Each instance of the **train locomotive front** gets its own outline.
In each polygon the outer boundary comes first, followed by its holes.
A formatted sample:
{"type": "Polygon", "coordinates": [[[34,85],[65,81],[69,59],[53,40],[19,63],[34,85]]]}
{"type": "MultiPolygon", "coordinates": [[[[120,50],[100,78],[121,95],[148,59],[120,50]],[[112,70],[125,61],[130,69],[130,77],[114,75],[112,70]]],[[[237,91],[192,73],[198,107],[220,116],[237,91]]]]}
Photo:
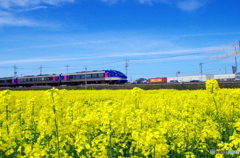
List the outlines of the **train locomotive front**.
{"type": "Polygon", "coordinates": [[[105,77],[104,75],[105,79],[105,82],[111,84],[122,84],[127,82],[127,76],[121,72],[116,70],[105,70],[105,77]]]}

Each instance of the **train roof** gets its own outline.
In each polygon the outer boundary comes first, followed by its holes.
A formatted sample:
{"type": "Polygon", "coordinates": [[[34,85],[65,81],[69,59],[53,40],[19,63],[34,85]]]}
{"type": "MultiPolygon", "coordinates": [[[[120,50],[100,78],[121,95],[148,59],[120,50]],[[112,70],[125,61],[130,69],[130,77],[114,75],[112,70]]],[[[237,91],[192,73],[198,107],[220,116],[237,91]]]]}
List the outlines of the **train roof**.
{"type": "Polygon", "coordinates": [[[0,77],[1,81],[3,79],[13,79],[13,77],[2,77],[1,79],[0,77]]]}
{"type": "Polygon", "coordinates": [[[31,75],[20,77],[16,77],[19,78],[37,78],[48,77],[59,76],[59,74],[55,74],[51,75],[47,74],[44,74],[40,75],[31,75]]]}
{"type": "Polygon", "coordinates": [[[95,70],[93,71],[84,71],[72,73],[64,74],[62,74],[62,76],[67,75],[77,75],[86,74],[84,73],[89,74],[104,73],[106,71],[104,70],[95,70]]]}

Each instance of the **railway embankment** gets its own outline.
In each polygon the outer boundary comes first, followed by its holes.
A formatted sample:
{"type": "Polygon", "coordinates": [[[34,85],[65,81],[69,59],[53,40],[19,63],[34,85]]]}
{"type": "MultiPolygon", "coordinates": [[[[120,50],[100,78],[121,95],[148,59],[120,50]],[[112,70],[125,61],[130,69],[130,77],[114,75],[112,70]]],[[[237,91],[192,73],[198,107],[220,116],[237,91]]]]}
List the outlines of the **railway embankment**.
{"type": "MultiPolygon", "coordinates": [[[[109,89],[113,90],[124,89],[131,89],[135,87],[138,87],[145,90],[158,89],[168,89],[187,90],[192,90],[205,89],[205,82],[193,83],[185,82],[187,83],[171,83],[151,84],[127,84],[113,85],[103,84],[105,85],[98,84],[100,85],[94,84],[90,84],[86,86],[85,85],[73,86],[67,86],[61,85],[63,86],[57,86],[56,88],[60,89],[75,90],[86,90],[84,89],[92,90],[96,90],[109,89]]],[[[53,88],[50,86],[39,86],[37,87],[17,87],[13,88],[9,87],[0,87],[0,90],[10,89],[11,90],[45,90],[53,88]]],[[[240,82],[219,82],[220,88],[240,88],[240,82]]]]}

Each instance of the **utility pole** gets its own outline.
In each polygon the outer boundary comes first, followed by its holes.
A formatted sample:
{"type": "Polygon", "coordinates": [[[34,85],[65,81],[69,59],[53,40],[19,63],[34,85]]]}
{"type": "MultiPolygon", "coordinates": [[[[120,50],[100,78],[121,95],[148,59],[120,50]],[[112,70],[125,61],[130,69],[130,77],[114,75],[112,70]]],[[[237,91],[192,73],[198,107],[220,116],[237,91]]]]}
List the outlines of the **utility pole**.
{"type": "MultiPolygon", "coordinates": [[[[235,49],[235,54],[236,52],[235,57],[235,61],[236,73],[237,71],[237,55],[238,53],[236,51],[236,46],[235,49]]],[[[239,53],[240,51],[240,39],[239,41],[239,53]]]]}
{"type": "Polygon", "coordinates": [[[65,68],[66,66],[66,73],[68,73],[68,67],[70,66],[66,65],[65,68]]]}
{"type": "Polygon", "coordinates": [[[43,68],[40,64],[39,70],[40,68],[40,75],[42,75],[42,68],[43,68]]]}
{"type": "Polygon", "coordinates": [[[237,57],[236,46],[235,48],[235,69],[237,73],[237,57]]]}
{"type": "Polygon", "coordinates": [[[126,77],[127,75],[127,69],[129,65],[128,62],[129,60],[126,59],[125,69],[126,71],[126,77]]]}
{"type": "Polygon", "coordinates": [[[16,65],[14,67],[14,78],[16,78],[17,74],[17,69],[18,69],[16,65]]]}
{"type": "Polygon", "coordinates": [[[200,63],[199,65],[200,67],[201,79],[202,82],[202,64],[204,63],[200,63]]]}
{"type": "Polygon", "coordinates": [[[85,90],[87,90],[87,66],[85,66],[85,90]]]}
{"type": "Polygon", "coordinates": [[[24,74],[25,75],[24,73],[20,73],[20,74],[22,78],[24,74]]]}
{"type": "Polygon", "coordinates": [[[178,71],[176,72],[177,82],[178,80],[178,74],[180,74],[180,71],[178,71]]]}

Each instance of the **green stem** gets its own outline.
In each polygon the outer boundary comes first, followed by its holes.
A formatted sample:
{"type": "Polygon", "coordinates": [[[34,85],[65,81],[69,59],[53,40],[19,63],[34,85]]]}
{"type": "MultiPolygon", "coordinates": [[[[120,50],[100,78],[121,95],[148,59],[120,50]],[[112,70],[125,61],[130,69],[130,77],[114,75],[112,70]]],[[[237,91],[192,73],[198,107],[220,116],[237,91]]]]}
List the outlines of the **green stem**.
{"type": "MultiPolygon", "coordinates": [[[[9,112],[8,114],[9,109],[8,111],[8,105],[6,105],[6,118],[7,122],[9,118],[9,112]]],[[[7,129],[7,133],[9,136],[9,128],[7,123],[6,131],[7,129]]]]}
{"type": "Polygon", "coordinates": [[[56,113],[55,105],[53,105],[53,109],[55,117],[54,119],[56,131],[57,143],[57,148],[58,158],[60,158],[60,150],[59,147],[60,149],[59,145],[60,147],[59,142],[59,137],[58,126],[57,122],[56,113]]]}
{"type": "Polygon", "coordinates": [[[111,119],[110,122],[110,143],[109,141],[110,149],[110,158],[113,158],[113,152],[112,149],[113,151],[112,146],[112,136],[111,123],[111,119]]]}

